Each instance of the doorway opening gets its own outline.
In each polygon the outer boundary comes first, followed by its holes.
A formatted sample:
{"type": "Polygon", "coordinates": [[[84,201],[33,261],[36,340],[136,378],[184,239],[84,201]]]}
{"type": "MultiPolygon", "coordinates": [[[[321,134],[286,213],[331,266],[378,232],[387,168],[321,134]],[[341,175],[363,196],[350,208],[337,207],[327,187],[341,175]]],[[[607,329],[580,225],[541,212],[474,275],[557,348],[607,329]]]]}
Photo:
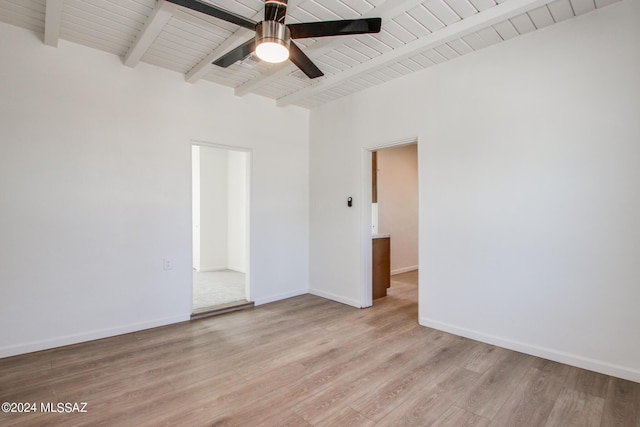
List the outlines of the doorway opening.
{"type": "Polygon", "coordinates": [[[198,142],[192,144],[192,180],[193,274],[192,287],[193,303],[192,318],[202,317],[252,306],[249,273],[249,171],[250,151],[198,142]]]}
{"type": "Polygon", "coordinates": [[[381,147],[366,150],[364,158],[366,172],[364,177],[365,205],[363,222],[367,228],[363,235],[363,258],[364,278],[362,290],[363,307],[382,302],[384,297],[389,296],[410,301],[417,305],[418,298],[419,232],[418,152],[416,138],[381,147]]]}

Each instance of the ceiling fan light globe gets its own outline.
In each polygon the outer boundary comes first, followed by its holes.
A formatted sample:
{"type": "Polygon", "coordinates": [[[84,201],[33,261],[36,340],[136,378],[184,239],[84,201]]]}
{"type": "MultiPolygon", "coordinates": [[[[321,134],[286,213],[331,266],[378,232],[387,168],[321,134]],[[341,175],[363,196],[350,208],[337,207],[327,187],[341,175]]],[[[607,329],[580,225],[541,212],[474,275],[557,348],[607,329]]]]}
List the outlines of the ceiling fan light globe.
{"type": "Polygon", "coordinates": [[[289,58],[289,51],[287,47],[280,43],[271,41],[264,41],[260,44],[256,46],[256,55],[262,60],[271,63],[279,63],[283,62],[289,58]]]}
{"type": "Polygon", "coordinates": [[[256,44],[255,54],[262,60],[272,63],[279,63],[289,59],[290,32],[289,28],[284,24],[274,21],[263,21],[256,26],[256,34],[255,38],[256,44]]]}

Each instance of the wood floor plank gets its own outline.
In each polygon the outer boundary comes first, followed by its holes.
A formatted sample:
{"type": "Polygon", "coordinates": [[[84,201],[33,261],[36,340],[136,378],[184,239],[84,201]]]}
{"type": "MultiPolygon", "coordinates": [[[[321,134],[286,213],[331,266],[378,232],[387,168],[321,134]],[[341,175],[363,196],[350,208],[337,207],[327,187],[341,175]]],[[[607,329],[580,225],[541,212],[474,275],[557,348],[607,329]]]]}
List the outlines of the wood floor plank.
{"type": "Polygon", "coordinates": [[[421,390],[413,392],[402,401],[400,405],[381,419],[376,425],[388,427],[405,426],[413,426],[420,427],[433,425],[453,404],[460,394],[464,393],[468,388],[478,380],[480,374],[455,366],[450,366],[437,378],[421,390]]]}
{"type": "Polygon", "coordinates": [[[476,383],[463,395],[458,399],[457,406],[465,410],[488,419],[492,419],[506,401],[516,389],[524,376],[534,362],[534,357],[515,352],[508,352],[486,371],[476,383]]]}
{"type": "Polygon", "coordinates": [[[483,427],[488,426],[489,420],[470,412],[464,410],[456,406],[452,406],[431,426],[436,427],[483,427]]]}
{"type": "Polygon", "coordinates": [[[551,427],[596,427],[601,425],[604,405],[604,399],[573,389],[567,388],[563,388],[559,395],[549,416],[547,421],[546,426],[551,427]]]}
{"type": "Polygon", "coordinates": [[[353,403],[352,407],[371,419],[378,421],[396,408],[401,400],[418,389],[423,388],[438,377],[466,351],[475,345],[469,340],[460,338],[452,341],[448,344],[428,351],[424,351],[422,355],[418,356],[423,361],[418,364],[405,366],[404,372],[395,376],[372,393],[368,393],[353,403]]]}
{"type": "Polygon", "coordinates": [[[311,424],[315,424],[326,418],[328,413],[341,410],[345,408],[362,396],[376,389],[383,384],[406,370],[406,364],[416,363],[420,354],[424,353],[424,343],[417,343],[407,348],[393,349],[393,353],[382,359],[374,352],[367,354],[368,361],[361,364],[353,370],[334,380],[331,387],[322,391],[293,407],[294,412],[300,415],[311,424]]]}
{"type": "Polygon", "coordinates": [[[640,385],[499,348],[418,325],[417,296],[417,271],[394,276],[387,297],[376,300],[373,307],[361,310],[311,295],[304,295],[228,314],[0,360],[0,402],[12,401],[44,403],[87,402],[87,413],[0,413],[0,426],[232,426],[371,426],[494,425],[588,426],[593,425],[638,427],[640,385]]]}
{"type": "MultiPolygon", "coordinates": [[[[153,419],[157,421],[165,421],[176,425],[183,423],[190,425],[199,425],[199,417],[194,419],[194,415],[198,412],[206,414],[221,414],[225,417],[236,421],[245,420],[239,425],[251,425],[250,421],[255,417],[262,418],[269,417],[269,411],[280,399],[275,393],[303,377],[306,369],[297,363],[289,366],[280,368],[254,382],[244,381],[224,389],[206,390],[195,396],[189,388],[183,389],[183,395],[189,397],[180,401],[180,410],[182,414],[170,417],[160,416],[153,419]]],[[[148,416],[145,420],[149,420],[148,416]]]]}
{"type": "Polygon", "coordinates": [[[566,375],[543,371],[532,367],[490,423],[490,427],[523,427],[544,426],[566,379],[566,375]]]}
{"type": "Polygon", "coordinates": [[[317,427],[351,426],[356,427],[371,427],[376,425],[374,421],[349,407],[347,407],[331,415],[315,425],[317,427]]]}
{"type": "Polygon", "coordinates": [[[575,367],[569,367],[569,371],[565,385],[567,387],[583,393],[602,398],[605,398],[608,392],[609,376],[575,367]]]}
{"type": "Polygon", "coordinates": [[[632,427],[640,427],[640,405],[637,403],[640,402],[640,384],[617,378],[610,378],[609,383],[607,397],[605,403],[604,412],[601,427],[621,427],[625,426],[632,427]]]}
{"type": "Polygon", "coordinates": [[[464,368],[480,373],[484,373],[509,351],[508,350],[488,344],[478,343],[474,351],[470,353],[468,357],[461,363],[464,368]]]}
{"type": "Polygon", "coordinates": [[[532,366],[532,367],[541,371],[568,378],[568,375],[571,369],[576,369],[569,366],[558,362],[552,361],[546,359],[536,358],[532,366]]]}

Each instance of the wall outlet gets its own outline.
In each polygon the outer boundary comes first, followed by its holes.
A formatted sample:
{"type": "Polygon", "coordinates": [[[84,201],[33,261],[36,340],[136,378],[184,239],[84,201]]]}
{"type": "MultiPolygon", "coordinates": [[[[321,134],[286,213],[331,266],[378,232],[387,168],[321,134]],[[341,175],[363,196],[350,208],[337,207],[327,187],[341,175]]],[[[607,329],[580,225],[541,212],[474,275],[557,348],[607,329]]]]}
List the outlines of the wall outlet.
{"type": "Polygon", "coordinates": [[[167,258],[163,259],[163,270],[167,271],[173,269],[173,263],[171,259],[165,259],[167,258]]]}

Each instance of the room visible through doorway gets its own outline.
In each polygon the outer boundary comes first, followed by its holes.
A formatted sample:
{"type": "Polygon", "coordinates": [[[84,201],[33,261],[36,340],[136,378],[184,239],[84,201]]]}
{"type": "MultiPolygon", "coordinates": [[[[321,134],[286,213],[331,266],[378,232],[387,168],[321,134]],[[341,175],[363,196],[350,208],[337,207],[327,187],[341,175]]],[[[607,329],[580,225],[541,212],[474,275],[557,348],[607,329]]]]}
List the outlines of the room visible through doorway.
{"type": "Polygon", "coordinates": [[[203,144],[194,144],[192,148],[193,252],[193,314],[197,315],[250,305],[250,290],[248,276],[248,213],[249,201],[248,194],[249,152],[203,144]]]}
{"type": "Polygon", "coordinates": [[[418,233],[419,211],[417,145],[415,142],[371,151],[371,223],[372,245],[372,295],[373,303],[387,295],[392,295],[391,289],[395,283],[416,287],[415,297],[417,302],[418,270],[418,233]],[[386,286],[387,290],[380,288],[386,286]]]}

